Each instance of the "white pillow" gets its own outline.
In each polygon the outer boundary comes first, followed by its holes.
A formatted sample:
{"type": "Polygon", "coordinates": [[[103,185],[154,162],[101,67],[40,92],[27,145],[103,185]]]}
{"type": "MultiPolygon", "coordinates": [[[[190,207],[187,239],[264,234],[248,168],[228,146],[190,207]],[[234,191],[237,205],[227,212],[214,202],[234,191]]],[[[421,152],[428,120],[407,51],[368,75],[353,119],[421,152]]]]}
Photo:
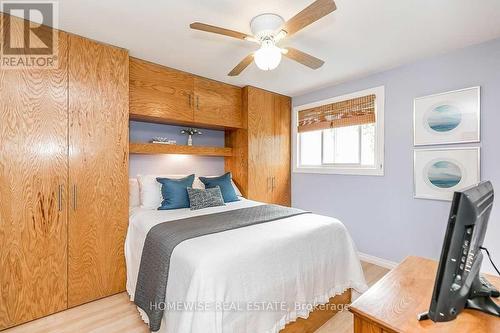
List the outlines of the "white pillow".
{"type": "MultiPolygon", "coordinates": [[[[185,177],[189,175],[138,175],[137,179],[139,183],[140,191],[140,206],[143,208],[155,209],[160,207],[162,200],[163,200],[161,192],[161,184],[155,179],[158,177],[164,178],[179,179],[185,177]]],[[[193,188],[203,188],[200,180],[196,177],[193,183],[193,188]]]]}
{"type": "Polygon", "coordinates": [[[232,179],[231,180],[232,184],[235,190],[237,196],[242,197],[243,197],[243,196],[237,185],[236,185],[232,179]]]}
{"type": "Polygon", "coordinates": [[[140,206],[140,192],[138,180],[135,178],[130,178],[129,181],[129,206],[132,207],[136,207],[140,206]]]}

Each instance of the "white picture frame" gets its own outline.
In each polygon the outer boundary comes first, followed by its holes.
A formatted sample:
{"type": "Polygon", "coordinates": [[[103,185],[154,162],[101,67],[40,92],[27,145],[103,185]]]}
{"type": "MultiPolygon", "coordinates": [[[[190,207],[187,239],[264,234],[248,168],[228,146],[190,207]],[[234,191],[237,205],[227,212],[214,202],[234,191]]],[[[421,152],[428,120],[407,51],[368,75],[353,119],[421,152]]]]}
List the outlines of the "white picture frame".
{"type": "Polygon", "coordinates": [[[414,146],[436,145],[466,143],[475,143],[480,142],[480,86],[468,88],[416,98],[414,100],[414,117],[413,121],[414,131],[414,146]]]}
{"type": "Polygon", "coordinates": [[[425,149],[418,149],[414,150],[414,198],[451,201],[453,197],[453,193],[480,182],[480,147],[464,147],[462,148],[447,148],[425,149]]]}

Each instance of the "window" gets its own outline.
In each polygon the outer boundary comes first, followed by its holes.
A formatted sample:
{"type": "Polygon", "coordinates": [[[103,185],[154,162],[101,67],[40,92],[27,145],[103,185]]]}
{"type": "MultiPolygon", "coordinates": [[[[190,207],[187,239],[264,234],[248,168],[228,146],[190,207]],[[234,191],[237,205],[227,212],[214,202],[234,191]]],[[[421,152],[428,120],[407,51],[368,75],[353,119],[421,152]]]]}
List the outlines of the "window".
{"type": "Polygon", "coordinates": [[[379,87],[294,108],[293,126],[294,134],[294,172],[351,174],[368,175],[383,175],[383,123],[384,87],[379,87]]]}

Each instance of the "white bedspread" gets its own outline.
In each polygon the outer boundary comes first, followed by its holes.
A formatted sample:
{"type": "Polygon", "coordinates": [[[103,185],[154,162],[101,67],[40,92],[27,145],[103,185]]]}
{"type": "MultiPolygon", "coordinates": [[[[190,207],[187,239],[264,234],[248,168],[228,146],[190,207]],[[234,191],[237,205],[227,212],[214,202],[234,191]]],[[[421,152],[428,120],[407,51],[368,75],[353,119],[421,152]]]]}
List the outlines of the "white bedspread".
{"type": "MultiPolygon", "coordinates": [[[[352,287],[359,292],[365,291],[366,284],[354,244],[344,225],[336,219],[313,214],[306,214],[285,219],[200,237],[184,241],[174,249],[171,259],[166,295],[166,301],[171,310],[165,310],[160,333],[238,333],[279,332],[288,322],[293,321],[298,317],[307,318],[312,306],[327,303],[330,297],[352,287]]],[[[132,209],[125,247],[127,270],[127,290],[133,300],[144,241],[149,229],[158,223],[195,216],[262,204],[244,199],[226,206],[193,211],[182,209],[162,211],[139,208],[132,209]]]]}

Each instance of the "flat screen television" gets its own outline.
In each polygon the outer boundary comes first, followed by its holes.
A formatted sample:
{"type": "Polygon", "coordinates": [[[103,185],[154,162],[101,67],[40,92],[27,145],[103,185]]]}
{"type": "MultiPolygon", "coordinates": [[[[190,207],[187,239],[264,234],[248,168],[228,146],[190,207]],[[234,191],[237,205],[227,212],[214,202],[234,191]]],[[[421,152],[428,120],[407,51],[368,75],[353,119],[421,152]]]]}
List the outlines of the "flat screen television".
{"type": "Polygon", "coordinates": [[[465,308],[478,310],[500,317],[500,308],[490,297],[499,297],[499,293],[480,273],[483,256],[481,251],[494,198],[494,191],[491,183],[487,181],[470,187],[454,194],[446,232],[441,254],[429,311],[418,316],[420,320],[430,319],[436,322],[443,322],[453,320],[465,308]]]}

